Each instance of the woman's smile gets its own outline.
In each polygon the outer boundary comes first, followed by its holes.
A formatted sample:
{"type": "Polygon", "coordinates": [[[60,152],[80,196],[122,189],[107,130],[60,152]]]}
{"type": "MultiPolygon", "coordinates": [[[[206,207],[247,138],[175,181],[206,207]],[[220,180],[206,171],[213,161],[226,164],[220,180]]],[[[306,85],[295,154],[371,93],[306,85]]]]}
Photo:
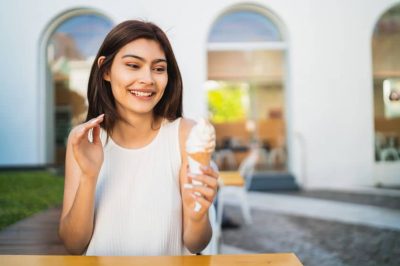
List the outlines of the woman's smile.
{"type": "Polygon", "coordinates": [[[151,90],[146,90],[132,89],[128,89],[128,92],[135,97],[142,100],[150,100],[154,95],[155,97],[156,92],[151,90]]]}
{"type": "Polygon", "coordinates": [[[161,99],[163,95],[168,82],[167,63],[165,54],[159,43],[152,40],[142,39],[137,39],[124,46],[116,55],[110,70],[104,78],[111,83],[111,87],[117,109],[121,114],[127,112],[139,114],[148,114],[152,112],[154,108],[161,99]]]}

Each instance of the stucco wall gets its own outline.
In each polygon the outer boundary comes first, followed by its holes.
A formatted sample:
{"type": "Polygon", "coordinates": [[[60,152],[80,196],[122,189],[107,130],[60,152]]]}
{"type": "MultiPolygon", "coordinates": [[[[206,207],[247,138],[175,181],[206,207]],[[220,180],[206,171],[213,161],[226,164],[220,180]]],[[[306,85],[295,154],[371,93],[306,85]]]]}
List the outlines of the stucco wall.
{"type": "MultiPolygon", "coordinates": [[[[307,186],[333,186],[370,185],[374,183],[373,138],[373,102],[371,52],[370,44],[373,27],[380,15],[399,0],[324,0],[272,0],[251,2],[270,11],[280,19],[288,44],[287,63],[286,96],[290,161],[290,168],[307,186]]],[[[116,23],[128,18],[141,18],[155,22],[167,31],[173,45],[184,79],[184,111],[187,117],[195,117],[205,113],[206,107],[203,85],[207,75],[206,41],[210,28],[219,15],[240,1],[225,0],[183,1],[174,0],[168,1],[143,0],[133,1],[120,0],[108,1],[103,0],[89,1],[68,0],[52,1],[34,1],[20,0],[0,3],[1,60],[0,73],[0,166],[25,165],[40,165],[46,162],[45,156],[46,152],[44,135],[46,122],[43,116],[44,95],[43,80],[40,84],[40,73],[44,68],[39,56],[41,37],[57,16],[71,9],[86,7],[95,9],[109,17],[116,23]]]]}

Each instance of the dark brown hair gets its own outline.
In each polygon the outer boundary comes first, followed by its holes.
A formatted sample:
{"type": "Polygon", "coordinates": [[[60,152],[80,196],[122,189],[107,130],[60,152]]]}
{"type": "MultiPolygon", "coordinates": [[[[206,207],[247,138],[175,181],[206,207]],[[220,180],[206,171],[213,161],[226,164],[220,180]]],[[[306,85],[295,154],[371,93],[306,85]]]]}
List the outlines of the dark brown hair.
{"type": "Polygon", "coordinates": [[[96,117],[101,114],[105,114],[104,120],[100,126],[107,131],[109,136],[117,120],[122,118],[118,114],[116,109],[115,102],[111,89],[110,83],[103,78],[106,73],[110,71],[113,60],[120,49],[134,40],[142,38],[155,41],[159,43],[166,56],[168,80],[163,96],[154,108],[153,112],[155,117],[162,117],[171,121],[182,116],[182,80],[179,68],[177,63],[170,43],[165,33],[159,27],[152,23],[135,20],[129,20],[119,24],[111,30],[105,38],[93,63],[90,74],[87,94],[89,106],[86,121],[96,117]],[[98,60],[102,56],[106,56],[103,62],[99,67],[98,60]]]}

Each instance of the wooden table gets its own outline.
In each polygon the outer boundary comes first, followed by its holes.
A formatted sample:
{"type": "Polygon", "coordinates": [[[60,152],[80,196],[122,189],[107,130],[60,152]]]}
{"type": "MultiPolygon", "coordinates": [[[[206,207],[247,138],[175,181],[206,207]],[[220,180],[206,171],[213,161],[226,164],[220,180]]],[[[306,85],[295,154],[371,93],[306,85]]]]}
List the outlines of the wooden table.
{"type": "Polygon", "coordinates": [[[303,266],[294,253],[284,253],[280,254],[252,254],[230,255],[196,256],[158,256],[144,257],[136,256],[132,257],[90,256],[52,256],[46,255],[40,256],[36,255],[4,255],[0,256],[0,266],[23,266],[27,265],[34,266],[62,266],[66,265],[77,266],[123,266],[127,265],[132,266],[179,266],[203,266],[207,265],[216,266],[233,266],[238,265],[242,266],[249,265],[255,266],[257,265],[280,266],[303,266]]]}
{"type": "Polygon", "coordinates": [[[228,186],[244,186],[244,178],[240,175],[239,171],[220,171],[219,174],[219,178],[223,185],[228,186]]]}

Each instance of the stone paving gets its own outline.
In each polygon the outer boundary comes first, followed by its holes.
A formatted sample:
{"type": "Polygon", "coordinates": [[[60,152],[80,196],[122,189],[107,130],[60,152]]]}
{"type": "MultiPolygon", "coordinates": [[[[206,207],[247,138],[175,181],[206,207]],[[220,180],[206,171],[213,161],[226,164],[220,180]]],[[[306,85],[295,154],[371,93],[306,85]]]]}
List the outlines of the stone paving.
{"type": "MultiPolygon", "coordinates": [[[[396,200],[400,201],[400,195],[380,196],[381,207],[367,205],[367,200],[363,200],[362,204],[353,203],[360,200],[358,194],[348,193],[346,203],[341,197],[341,201],[334,201],[333,198],[341,194],[335,195],[333,191],[328,200],[315,197],[283,194],[250,192],[248,196],[254,222],[249,226],[244,225],[240,210],[233,198],[230,202],[231,205],[226,207],[226,214],[233,220],[242,224],[239,230],[224,230],[222,234],[222,246],[221,251],[225,253],[243,253],[294,252],[304,264],[309,266],[330,265],[340,266],[355,265],[400,265],[400,213],[398,209],[394,208],[396,200]],[[389,208],[384,204],[385,200],[391,203],[389,208]]],[[[376,195],[370,195],[372,199],[376,195]]]]}
{"type": "MultiPolygon", "coordinates": [[[[248,196],[250,206],[256,210],[262,210],[280,213],[307,217],[356,224],[360,224],[384,228],[400,230],[400,210],[386,208],[345,202],[305,197],[293,196],[281,194],[270,193],[250,192],[248,196]]],[[[235,204],[236,200],[234,197],[226,200],[229,203],[235,204]]]]}
{"type": "MultiPolygon", "coordinates": [[[[253,224],[249,226],[243,225],[238,229],[232,230],[224,230],[222,234],[222,251],[226,253],[263,253],[286,252],[294,252],[306,266],[342,266],[353,265],[357,266],[390,265],[396,266],[400,265],[400,231],[376,228],[372,227],[311,218],[276,213],[276,212],[258,210],[252,212],[253,224]]],[[[239,207],[227,206],[227,215],[238,222],[243,222],[239,207]]]]}
{"type": "Polygon", "coordinates": [[[396,210],[400,210],[400,190],[376,190],[378,189],[373,190],[364,190],[355,192],[324,190],[297,191],[289,192],[285,192],[286,195],[299,196],[308,198],[312,198],[330,200],[342,202],[350,203],[380,207],[392,209],[396,210]],[[382,192],[385,191],[385,194],[382,192]]]}

